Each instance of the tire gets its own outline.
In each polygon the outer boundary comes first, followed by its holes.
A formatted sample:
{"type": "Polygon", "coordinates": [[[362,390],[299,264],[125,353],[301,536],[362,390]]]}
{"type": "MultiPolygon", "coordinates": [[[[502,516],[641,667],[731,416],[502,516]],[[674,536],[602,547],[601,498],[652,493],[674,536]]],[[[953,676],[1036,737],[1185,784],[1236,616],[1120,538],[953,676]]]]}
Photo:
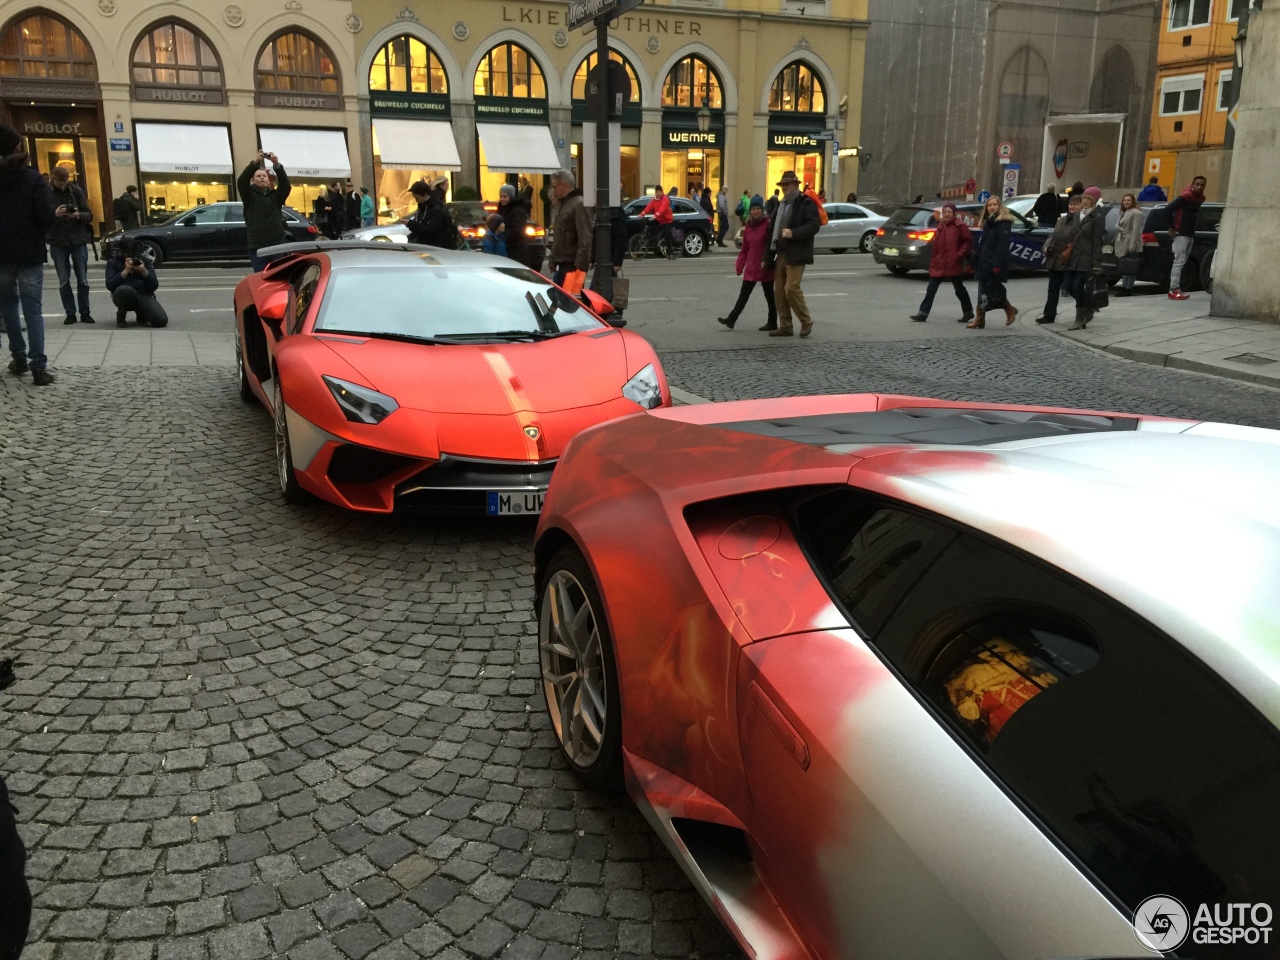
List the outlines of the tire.
{"type": "Polygon", "coordinates": [[[644,233],[637,233],[631,237],[628,247],[629,254],[633,260],[640,261],[646,258],[646,247],[644,233]]]}
{"type": "Polygon", "coordinates": [[[246,366],[244,358],[244,348],[239,330],[237,330],[235,341],[237,378],[240,398],[249,404],[256,400],[256,396],[253,392],[248,380],[246,366]]]}
{"type": "Polygon", "coordinates": [[[838,255],[846,253],[848,248],[831,248],[831,252],[838,255]]]}
{"type": "Polygon", "coordinates": [[[1211,294],[1213,287],[1213,278],[1212,274],[1214,261],[1216,254],[1216,250],[1210,250],[1204,256],[1200,266],[1199,277],[1201,288],[1206,292],[1211,294]]]}
{"type": "Polygon", "coordinates": [[[896,276],[906,276],[909,272],[910,268],[896,264],[890,264],[886,267],[890,273],[896,276]]]}
{"type": "Polygon", "coordinates": [[[707,245],[706,237],[701,233],[696,231],[692,231],[686,234],[683,243],[683,254],[687,257],[699,257],[705,252],[707,245]]]}
{"type": "Polygon", "coordinates": [[[550,561],[539,598],[539,661],[545,702],[560,754],[578,779],[593,788],[621,787],[622,760],[620,706],[616,661],[603,603],[585,559],[575,547],[564,547],[550,561]]]}
{"type": "Polygon", "coordinates": [[[163,248],[157,243],[151,240],[139,240],[143,255],[150,258],[154,266],[160,266],[164,261],[164,255],[163,248]]]}
{"type": "Polygon", "coordinates": [[[868,231],[861,239],[859,246],[859,252],[864,253],[871,253],[872,244],[876,235],[874,231],[868,231]]]}
{"type": "Polygon", "coordinates": [[[291,447],[289,443],[287,421],[280,383],[280,377],[277,369],[273,378],[273,423],[274,427],[277,475],[282,498],[288,504],[298,504],[304,502],[307,496],[298,483],[291,457],[291,447]]]}

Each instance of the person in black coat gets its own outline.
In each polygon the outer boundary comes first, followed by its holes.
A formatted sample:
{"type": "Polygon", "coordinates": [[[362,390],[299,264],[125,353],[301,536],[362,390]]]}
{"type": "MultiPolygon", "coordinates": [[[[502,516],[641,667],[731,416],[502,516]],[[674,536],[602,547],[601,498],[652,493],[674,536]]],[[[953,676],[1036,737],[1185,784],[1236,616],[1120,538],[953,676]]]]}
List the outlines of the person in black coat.
{"type": "Polygon", "coordinates": [[[1037,199],[1032,211],[1039,225],[1046,227],[1052,227],[1056,224],[1062,212],[1062,205],[1055,186],[1051,181],[1045,185],[1044,191],[1037,199]]]}
{"type": "Polygon", "coordinates": [[[46,258],[45,233],[56,221],[55,207],[50,186],[30,164],[23,136],[10,127],[0,127],[0,310],[8,336],[8,346],[12,356],[7,368],[12,375],[20,376],[31,370],[34,385],[41,386],[53,383],[55,378],[47,369],[47,359],[44,353],[43,277],[46,258]]]}
{"type": "Polygon", "coordinates": [[[107,261],[105,284],[117,309],[116,321],[118,327],[125,327],[127,314],[134,311],[139,325],[164,328],[168,322],[167,313],[155,295],[159,284],[154,265],[144,258],[141,244],[135,239],[127,237],[120,241],[113,256],[107,261]]]}
{"type": "Polygon", "coordinates": [[[1090,303],[1088,281],[1101,264],[1102,250],[1106,230],[1105,213],[1098,205],[1101,198],[1101,190],[1094,185],[1082,191],[1082,205],[1070,255],[1066,264],[1067,272],[1062,289],[1077,301],[1076,320],[1067,330],[1083,330],[1094,317],[1094,310],[1090,303]]]}
{"type": "Polygon", "coordinates": [[[777,185],[785,193],[770,217],[770,232],[764,255],[764,266],[775,271],[775,299],[778,315],[778,329],[768,332],[770,337],[793,337],[793,311],[801,325],[799,335],[802,339],[810,335],[813,323],[801,286],[805,266],[814,263],[813,241],[821,225],[817,204],[802,191],[803,184],[793,171],[786,171],[777,185]]]}
{"type": "MultiPolygon", "coordinates": [[[[458,249],[458,233],[443,203],[443,190],[420,179],[410,186],[410,192],[419,205],[414,214],[399,221],[408,228],[410,242],[451,249],[458,249]]],[[[442,178],[438,183],[444,183],[442,178]]]]}
{"type": "Polygon", "coordinates": [[[532,263],[535,254],[526,231],[530,220],[531,210],[526,200],[517,194],[516,187],[511,184],[501,184],[497,212],[502,217],[506,227],[507,257],[536,271],[541,269],[542,263],[532,263]]]}
{"type": "Polygon", "coordinates": [[[981,227],[981,235],[976,246],[974,266],[978,284],[978,301],[976,315],[966,327],[970,329],[981,329],[985,327],[985,313],[992,309],[1003,309],[1006,316],[1006,325],[1013,324],[1019,311],[1008,302],[1003,286],[1007,278],[1013,217],[1004,207],[1000,198],[993,196],[986,201],[981,227]]]}

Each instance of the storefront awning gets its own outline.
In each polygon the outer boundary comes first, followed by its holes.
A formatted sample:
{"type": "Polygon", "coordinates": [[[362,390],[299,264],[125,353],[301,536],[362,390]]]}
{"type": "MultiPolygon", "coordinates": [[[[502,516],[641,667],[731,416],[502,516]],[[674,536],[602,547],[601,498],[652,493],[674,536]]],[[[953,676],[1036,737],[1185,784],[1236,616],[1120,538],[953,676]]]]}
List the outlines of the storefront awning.
{"type": "Polygon", "coordinates": [[[438,171],[461,171],[461,163],[451,124],[446,121],[434,121],[375,117],[372,121],[375,152],[383,169],[438,171]]]}
{"type": "Polygon", "coordinates": [[[489,170],[513,173],[534,173],[549,174],[563,168],[548,127],[529,124],[498,124],[477,122],[476,128],[484,150],[486,164],[489,170]]]}
{"type": "Polygon", "coordinates": [[[228,130],[226,126],[140,122],[135,125],[139,168],[142,173],[228,175],[234,173],[228,130]]]}
{"type": "Polygon", "coordinates": [[[291,177],[333,179],[344,180],[350,177],[351,169],[345,133],[341,130],[322,129],[259,127],[259,139],[264,152],[278,154],[283,167],[291,177]]]}

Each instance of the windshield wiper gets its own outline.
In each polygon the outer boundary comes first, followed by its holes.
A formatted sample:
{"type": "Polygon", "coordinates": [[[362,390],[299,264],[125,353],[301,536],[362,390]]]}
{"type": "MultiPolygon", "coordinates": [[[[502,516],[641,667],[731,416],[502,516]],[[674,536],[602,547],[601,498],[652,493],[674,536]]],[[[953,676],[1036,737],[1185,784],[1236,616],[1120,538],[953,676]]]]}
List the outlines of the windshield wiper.
{"type": "Polygon", "coordinates": [[[554,319],[556,307],[549,304],[541,293],[535,294],[530,291],[526,291],[526,299],[532,309],[537,319],[539,328],[543,333],[552,334],[559,332],[559,328],[554,319]]]}
{"type": "Polygon", "coordinates": [[[463,340],[486,339],[513,340],[532,340],[539,341],[551,339],[565,335],[565,332],[552,332],[525,330],[508,330],[504,331],[455,333],[438,335],[440,340],[463,340]]]}
{"type": "Polygon", "coordinates": [[[314,331],[318,334],[330,334],[393,340],[404,342],[431,344],[447,342],[439,338],[386,331],[357,331],[333,329],[323,329],[314,331]]]}

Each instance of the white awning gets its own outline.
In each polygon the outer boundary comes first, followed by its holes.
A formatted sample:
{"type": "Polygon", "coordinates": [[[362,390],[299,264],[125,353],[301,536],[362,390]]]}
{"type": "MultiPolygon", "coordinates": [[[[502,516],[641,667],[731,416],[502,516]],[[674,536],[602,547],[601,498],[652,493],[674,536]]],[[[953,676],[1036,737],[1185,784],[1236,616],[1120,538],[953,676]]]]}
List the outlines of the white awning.
{"type": "Polygon", "coordinates": [[[562,163],[558,155],[548,127],[528,124],[500,124],[477,122],[476,128],[484,150],[486,166],[492,171],[515,173],[552,173],[562,168],[562,163]]]}
{"type": "Polygon", "coordinates": [[[378,155],[382,168],[389,169],[436,171],[461,171],[461,163],[451,124],[447,121],[402,119],[377,117],[372,119],[374,153],[378,155]]]}
{"type": "Polygon", "coordinates": [[[292,177],[333,179],[344,180],[350,177],[351,167],[345,134],[343,130],[325,129],[258,127],[259,139],[264,152],[277,154],[286,172],[292,177]]]}
{"type": "Polygon", "coordinates": [[[138,122],[135,127],[139,168],[142,173],[227,175],[234,173],[228,128],[220,125],[172,124],[168,123],[138,122]]]}

